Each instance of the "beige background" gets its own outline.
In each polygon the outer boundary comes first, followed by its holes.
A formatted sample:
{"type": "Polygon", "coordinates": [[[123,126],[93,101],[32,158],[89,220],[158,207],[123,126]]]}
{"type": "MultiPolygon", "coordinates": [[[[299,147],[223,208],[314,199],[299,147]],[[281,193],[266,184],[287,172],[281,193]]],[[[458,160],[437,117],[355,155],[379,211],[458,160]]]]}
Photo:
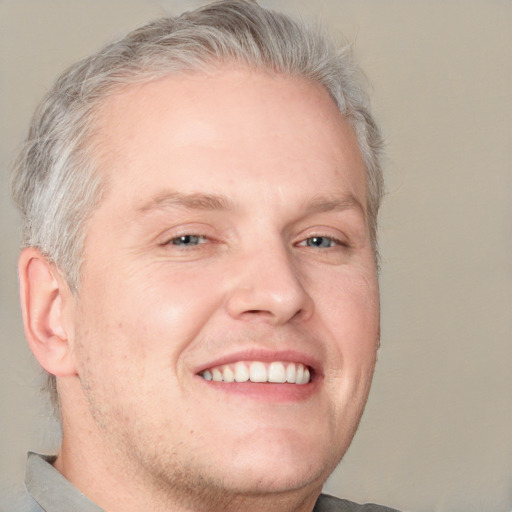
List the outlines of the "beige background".
{"type": "MultiPolygon", "coordinates": [[[[410,511],[509,512],[512,508],[512,164],[512,1],[347,0],[297,1],[266,0],[262,3],[282,8],[296,15],[320,17],[338,34],[343,33],[352,41],[371,82],[373,102],[388,142],[387,193],[381,220],[383,330],[380,359],[367,411],[350,451],[326,487],[329,492],[356,500],[379,502],[410,511]]],[[[175,13],[199,3],[195,1],[0,0],[0,384],[0,490],[13,488],[22,478],[26,449],[51,450],[58,435],[39,394],[39,373],[25,345],[18,309],[15,271],[19,221],[8,197],[8,168],[37,101],[64,66],[131,28],[166,11],[175,13]]]]}

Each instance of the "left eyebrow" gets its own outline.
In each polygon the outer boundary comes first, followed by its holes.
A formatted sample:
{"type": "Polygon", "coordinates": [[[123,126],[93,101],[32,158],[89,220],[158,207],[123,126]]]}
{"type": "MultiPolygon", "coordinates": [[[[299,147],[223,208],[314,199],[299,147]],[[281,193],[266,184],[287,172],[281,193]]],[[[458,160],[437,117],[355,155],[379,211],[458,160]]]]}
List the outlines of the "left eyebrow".
{"type": "Polygon", "coordinates": [[[344,196],[322,197],[315,198],[306,205],[305,210],[308,213],[320,213],[332,211],[344,211],[348,209],[354,209],[359,210],[362,215],[366,218],[366,213],[365,209],[359,200],[352,194],[344,194],[344,196]]]}

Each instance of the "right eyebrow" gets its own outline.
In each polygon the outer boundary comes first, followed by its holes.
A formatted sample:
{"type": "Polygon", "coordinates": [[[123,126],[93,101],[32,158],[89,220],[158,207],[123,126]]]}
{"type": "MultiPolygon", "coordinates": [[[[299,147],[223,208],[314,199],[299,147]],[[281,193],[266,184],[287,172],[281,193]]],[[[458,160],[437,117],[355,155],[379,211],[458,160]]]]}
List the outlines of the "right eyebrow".
{"type": "Polygon", "coordinates": [[[175,191],[166,191],[153,197],[147,202],[138,208],[138,211],[145,213],[170,207],[175,207],[193,210],[234,210],[234,204],[225,196],[214,194],[195,193],[185,194],[175,191]]]}

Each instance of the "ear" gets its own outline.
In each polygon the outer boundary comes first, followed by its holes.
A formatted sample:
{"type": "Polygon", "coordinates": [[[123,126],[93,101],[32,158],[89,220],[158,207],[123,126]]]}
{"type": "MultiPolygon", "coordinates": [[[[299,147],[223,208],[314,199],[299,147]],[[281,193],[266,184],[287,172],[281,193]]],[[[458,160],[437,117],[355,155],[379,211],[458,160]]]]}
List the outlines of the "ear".
{"type": "Polygon", "coordinates": [[[48,260],[37,248],[29,247],[21,252],[18,266],[20,289],[20,296],[25,334],[29,345],[34,355],[44,369],[51,374],[59,377],[77,375],[72,349],[73,331],[72,315],[74,310],[74,298],[65,278],[61,274],[55,265],[48,260]]]}

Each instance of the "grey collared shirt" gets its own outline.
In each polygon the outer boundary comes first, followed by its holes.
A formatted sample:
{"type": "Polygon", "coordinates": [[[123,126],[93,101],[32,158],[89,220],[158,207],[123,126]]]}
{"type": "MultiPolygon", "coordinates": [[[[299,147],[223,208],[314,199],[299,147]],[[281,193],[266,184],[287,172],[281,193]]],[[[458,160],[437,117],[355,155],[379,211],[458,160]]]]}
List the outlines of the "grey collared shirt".
{"type": "Polygon", "coordinates": [[[78,490],[51,465],[55,457],[44,456],[29,452],[25,477],[26,494],[11,512],[106,512],[92,502],[78,490]]]}
{"type": "MultiPolygon", "coordinates": [[[[101,508],[97,506],[78,490],[51,465],[55,457],[44,456],[29,452],[25,480],[26,492],[16,504],[6,512],[106,512],[101,508]]],[[[313,512],[397,512],[392,509],[372,504],[361,505],[329,496],[321,495],[316,504],[313,512]]]]}

